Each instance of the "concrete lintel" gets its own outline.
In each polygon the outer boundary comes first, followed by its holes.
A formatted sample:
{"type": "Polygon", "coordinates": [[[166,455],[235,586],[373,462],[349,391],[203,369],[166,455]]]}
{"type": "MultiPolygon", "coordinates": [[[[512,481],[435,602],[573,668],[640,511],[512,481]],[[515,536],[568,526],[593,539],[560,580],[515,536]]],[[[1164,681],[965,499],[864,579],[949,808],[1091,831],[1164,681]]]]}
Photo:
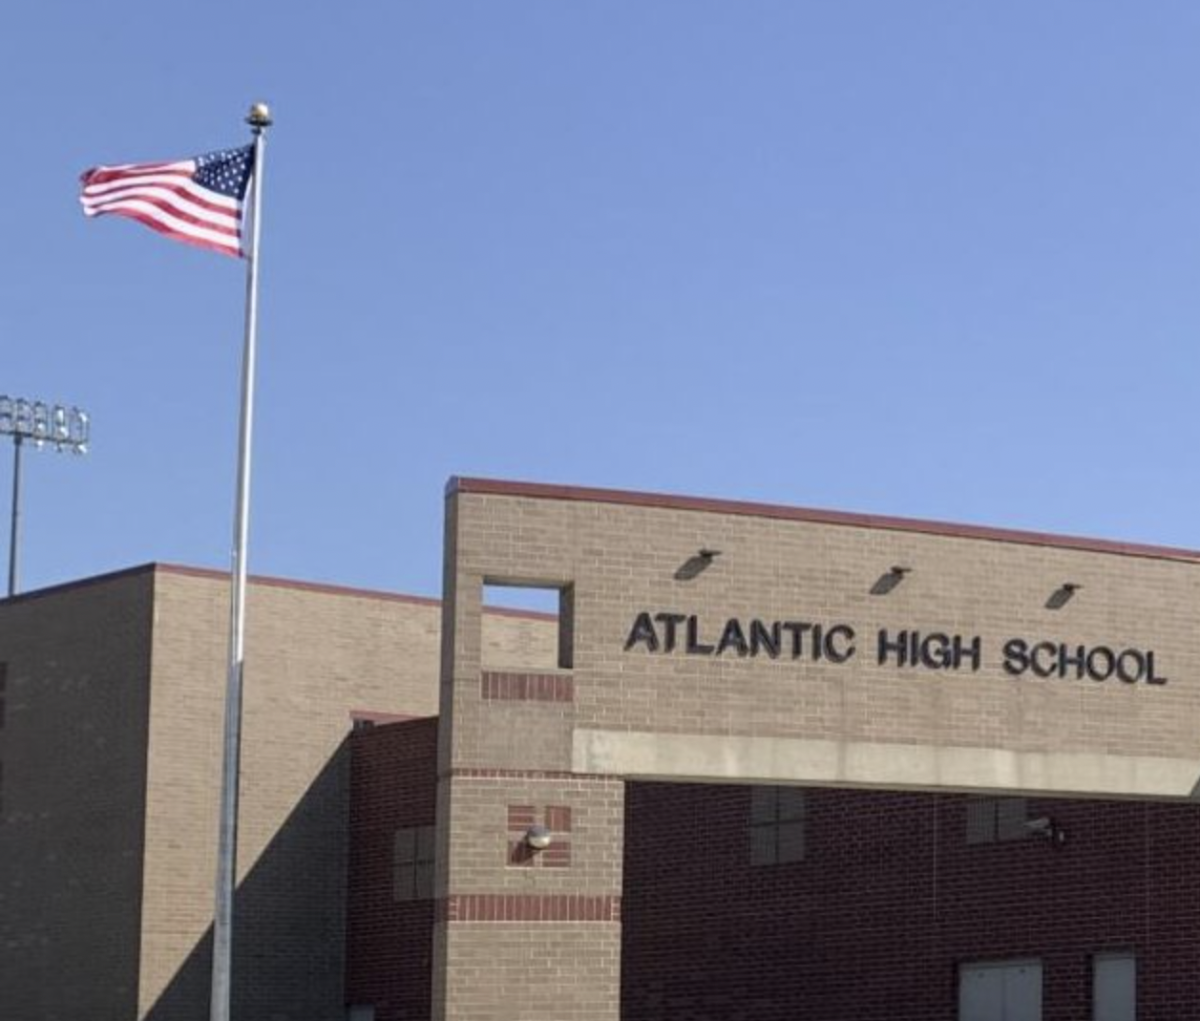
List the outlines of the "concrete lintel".
{"type": "Polygon", "coordinates": [[[577,729],[573,736],[572,759],[575,772],[647,779],[743,783],[759,782],[912,789],[1042,793],[1064,795],[1186,799],[1195,796],[1200,777],[1200,760],[1078,752],[1034,752],[982,747],[964,747],[758,737],[635,732],[577,729]]]}

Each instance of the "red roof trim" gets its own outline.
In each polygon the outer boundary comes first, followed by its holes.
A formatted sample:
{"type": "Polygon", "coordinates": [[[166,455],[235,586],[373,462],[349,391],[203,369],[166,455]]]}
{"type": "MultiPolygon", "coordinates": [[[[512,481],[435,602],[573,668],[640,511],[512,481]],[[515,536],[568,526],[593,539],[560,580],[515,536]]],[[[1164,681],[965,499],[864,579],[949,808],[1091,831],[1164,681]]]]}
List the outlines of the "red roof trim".
{"type": "MultiPolygon", "coordinates": [[[[441,606],[441,600],[436,598],[313,582],[302,581],[269,576],[249,575],[248,582],[252,585],[263,587],[280,588],[317,593],[406,603],[434,607],[441,606]]],[[[152,566],[162,573],[224,581],[228,581],[230,572],[184,565],[158,563],[152,566]]]]}
{"type": "Polygon", "coordinates": [[[446,495],[471,494],[614,504],[661,509],[682,510],[924,534],[1170,560],[1200,562],[1200,552],[1178,548],[923,520],[719,499],[596,488],[495,480],[453,476],[447,484],[446,495]]]}

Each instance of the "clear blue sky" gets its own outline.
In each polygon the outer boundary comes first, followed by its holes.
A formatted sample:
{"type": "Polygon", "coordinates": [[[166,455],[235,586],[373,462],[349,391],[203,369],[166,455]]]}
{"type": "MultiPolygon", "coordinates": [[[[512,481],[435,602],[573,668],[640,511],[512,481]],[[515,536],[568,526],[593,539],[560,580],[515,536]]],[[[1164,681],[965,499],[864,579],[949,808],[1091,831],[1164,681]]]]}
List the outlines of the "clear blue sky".
{"type": "MultiPolygon", "coordinates": [[[[0,169],[0,392],[81,404],[94,415],[94,453],[81,461],[44,452],[26,458],[23,587],[30,588],[153,560],[228,567],[244,278],[241,262],[175,243],[117,217],[86,222],[78,209],[76,174],[95,163],[181,157],[243,142],[245,108],[259,97],[274,107],[265,193],[260,372],[250,567],[253,572],[437,595],[444,482],[452,473],[664,491],[983,523],[1200,548],[1200,5],[1191,0],[1014,0],[1000,4],[946,0],[540,0],[169,4],[130,0],[114,7],[44,0],[10,5],[0,19],[0,104],[9,140],[0,169]]],[[[11,447],[0,449],[0,509],[7,509],[11,447]]]]}

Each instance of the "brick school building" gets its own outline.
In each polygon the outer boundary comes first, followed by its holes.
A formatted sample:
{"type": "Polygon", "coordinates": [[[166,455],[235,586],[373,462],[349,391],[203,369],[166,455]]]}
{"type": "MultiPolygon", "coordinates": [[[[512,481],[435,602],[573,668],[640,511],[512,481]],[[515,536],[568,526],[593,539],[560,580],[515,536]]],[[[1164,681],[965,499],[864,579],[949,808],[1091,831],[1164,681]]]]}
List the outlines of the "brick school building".
{"type": "MultiPolygon", "coordinates": [[[[1200,1017],[1200,883],[1193,862],[1200,820],[1191,800],[1200,770],[1200,556],[1186,551],[732,502],[458,478],[448,488],[442,601],[264,579],[250,586],[234,967],[234,1017],[250,1019],[577,1021],[823,1018],[997,1021],[1200,1017]],[[543,588],[557,613],[504,609],[509,588],[543,588]]],[[[221,574],[156,564],[0,601],[0,1016],[20,1021],[97,1018],[166,1021],[207,1018],[228,584],[221,574]]]]}

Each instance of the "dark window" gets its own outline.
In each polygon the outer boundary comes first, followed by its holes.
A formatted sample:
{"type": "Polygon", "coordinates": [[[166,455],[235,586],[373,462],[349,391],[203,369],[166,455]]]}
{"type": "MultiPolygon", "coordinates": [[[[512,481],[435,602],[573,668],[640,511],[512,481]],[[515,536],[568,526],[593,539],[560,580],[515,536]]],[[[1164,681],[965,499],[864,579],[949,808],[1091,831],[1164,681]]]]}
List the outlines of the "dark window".
{"type": "Polygon", "coordinates": [[[967,802],[966,819],[966,839],[968,844],[991,843],[1024,839],[1031,834],[1027,824],[1028,818],[1028,806],[1025,798],[972,798],[967,802]]]}
{"type": "Polygon", "coordinates": [[[433,886],[435,847],[435,826],[422,826],[406,828],[396,831],[394,845],[393,872],[393,896],[395,901],[406,901],[428,899],[433,896],[433,886]]]}
{"type": "Polygon", "coordinates": [[[752,866],[762,866],[801,861],[805,856],[805,791],[799,788],[785,787],[756,787],[751,788],[750,832],[750,858],[752,866]]]}
{"type": "Polygon", "coordinates": [[[7,663],[0,661],[0,730],[5,726],[5,709],[7,674],[7,663]]]}

